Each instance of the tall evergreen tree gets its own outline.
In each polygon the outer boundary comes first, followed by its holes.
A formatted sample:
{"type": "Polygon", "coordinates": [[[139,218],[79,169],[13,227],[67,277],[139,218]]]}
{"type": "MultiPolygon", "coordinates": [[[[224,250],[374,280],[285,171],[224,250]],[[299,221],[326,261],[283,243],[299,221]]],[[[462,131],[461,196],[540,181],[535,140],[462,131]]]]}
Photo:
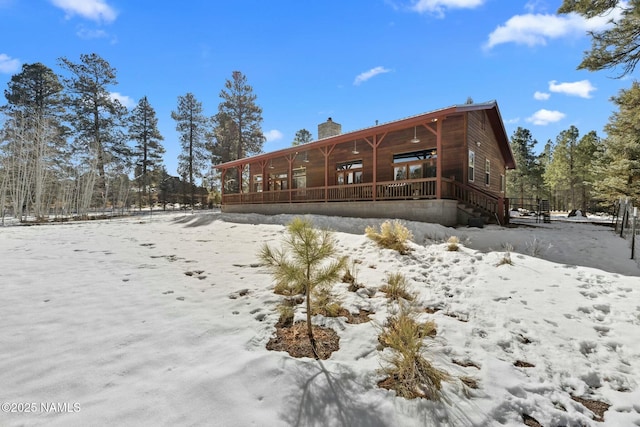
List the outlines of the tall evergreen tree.
{"type": "Polygon", "coordinates": [[[630,88],[619,92],[618,96],[611,98],[618,107],[618,111],[613,113],[605,127],[606,137],[602,142],[599,152],[598,166],[596,168],[597,179],[595,185],[595,190],[598,197],[612,203],[622,197],[631,197],[637,204],[640,200],[640,83],[634,82],[630,88]]]}
{"type": "MultiPolygon", "coordinates": [[[[87,174],[97,173],[96,194],[106,206],[109,195],[108,180],[108,169],[111,168],[115,178],[124,171],[130,161],[131,152],[126,143],[125,124],[127,109],[116,99],[111,96],[108,88],[117,85],[116,71],[108,62],[98,55],[94,53],[80,55],[80,63],[75,63],[65,58],[60,59],[60,66],[70,73],[69,77],[64,79],[68,105],[72,114],[68,118],[75,132],[74,151],[80,155],[83,165],[92,165],[87,174]]],[[[94,186],[88,185],[90,191],[94,186]]]]}
{"type": "Polygon", "coordinates": [[[203,114],[203,110],[202,103],[198,101],[192,93],[188,93],[184,96],[178,96],[178,107],[176,111],[172,111],[171,116],[176,122],[176,129],[179,133],[183,152],[179,155],[178,172],[183,179],[188,178],[192,208],[195,204],[195,178],[202,176],[203,171],[206,166],[207,157],[205,136],[207,132],[208,120],[203,114]]]}
{"type": "Polygon", "coordinates": [[[588,0],[564,0],[558,12],[563,13],[577,12],[587,18],[598,16],[606,16],[611,13],[612,8],[617,6],[624,7],[621,19],[613,23],[609,28],[599,32],[593,31],[589,32],[592,37],[592,47],[590,51],[585,52],[585,56],[578,68],[593,71],[622,67],[622,72],[619,77],[629,74],[634,70],[640,58],[640,5],[639,1],[601,0],[596,1],[588,0]]]}
{"type": "Polygon", "coordinates": [[[534,148],[537,142],[532,136],[529,130],[521,127],[518,127],[511,137],[510,143],[513,154],[516,161],[517,169],[508,171],[507,188],[507,196],[520,202],[516,203],[520,205],[525,204],[525,199],[531,199],[537,197],[537,187],[541,181],[540,177],[541,173],[534,151],[534,148]]]}
{"type": "MultiPolygon", "coordinates": [[[[142,197],[144,200],[148,188],[150,184],[151,172],[158,168],[162,162],[162,156],[165,151],[160,142],[164,139],[157,127],[158,121],[154,110],[145,95],[133,110],[129,118],[129,136],[135,143],[133,152],[136,159],[136,176],[140,177],[138,181],[139,187],[142,187],[142,197]]],[[[151,193],[149,193],[149,206],[152,207],[151,193]]]]}
{"type": "Polygon", "coordinates": [[[54,192],[55,173],[63,159],[65,141],[64,137],[65,129],[62,123],[62,85],[51,69],[40,63],[22,65],[22,71],[12,77],[4,93],[8,103],[2,109],[8,119],[5,123],[2,139],[8,142],[3,147],[5,163],[3,169],[6,174],[5,186],[11,190],[15,216],[22,211],[23,205],[28,211],[33,206],[33,214],[40,218],[47,213],[46,195],[54,192]]]}
{"type": "Polygon", "coordinates": [[[577,148],[579,133],[578,129],[572,125],[569,129],[561,132],[556,138],[556,143],[553,149],[551,160],[545,171],[544,177],[546,183],[552,190],[556,198],[556,205],[559,201],[562,208],[578,208],[575,189],[578,181],[576,168],[577,166],[577,148]]]}
{"type": "Polygon", "coordinates": [[[219,114],[222,114],[227,131],[236,133],[229,135],[229,139],[223,142],[230,145],[229,150],[233,157],[231,161],[262,152],[262,147],[265,141],[261,127],[262,121],[262,110],[256,103],[257,96],[253,93],[253,89],[247,82],[247,78],[239,71],[233,71],[231,80],[225,81],[225,88],[219,93],[222,101],[219,105],[219,114]]]}
{"type": "Polygon", "coordinates": [[[600,139],[595,131],[591,131],[581,137],[577,145],[576,150],[575,172],[576,174],[577,199],[578,201],[576,206],[579,206],[583,212],[587,212],[592,207],[591,203],[593,191],[593,187],[596,180],[594,169],[595,161],[595,156],[599,149],[600,139]]]}
{"type": "Polygon", "coordinates": [[[306,129],[301,129],[296,132],[296,133],[292,142],[292,146],[297,146],[305,144],[311,142],[313,139],[311,132],[310,132],[306,129]]]}

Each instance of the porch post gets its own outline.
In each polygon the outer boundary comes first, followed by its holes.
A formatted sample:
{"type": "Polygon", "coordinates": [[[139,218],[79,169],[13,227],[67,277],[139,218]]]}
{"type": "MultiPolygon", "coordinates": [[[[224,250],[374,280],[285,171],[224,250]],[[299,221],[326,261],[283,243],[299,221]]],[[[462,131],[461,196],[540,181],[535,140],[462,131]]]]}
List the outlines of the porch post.
{"type": "Polygon", "coordinates": [[[442,119],[438,119],[436,123],[436,152],[437,156],[436,163],[436,199],[441,199],[442,195],[442,157],[443,153],[442,146],[442,119]]]}
{"type": "Polygon", "coordinates": [[[498,218],[500,224],[498,225],[503,225],[505,224],[504,220],[505,214],[505,201],[503,197],[499,197],[498,200],[497,210],[498,218]]]}
{"type": "Polygon", "coordinates": [[[222,205],[224,201],[225,191],[224,186],[225,188],[225,177],[227,170],[226,168],[223,168],[221,174],[221,203],[222,205]]]}
{"type": "Polygon", "coordinates": [[[323,151],[325,163],[324,167],[325,171],[324,195],[324,199],[325,203],[328,202],[328,183],[329,177],[328,166],[329,150],[327,149],[323,151]]]}
{"type": "Polygon", "coordinates": [[[242,178],[244,166],[240,165],[236,167],[238,174],[238,181],[239,189],[238,187],[240,199],[241,204],[243,201],[243,180],[242,178]]]}
{"type": "Polygon", "coordinates": [[[373,164],[372,194],[372,200],[375,202],[377,198],[377,151],[378,145],[377,138],[377,134],[374,134],[373,139],[373,144],[371,144],[373,149],[373,154],[372,158],[373,164]]]}

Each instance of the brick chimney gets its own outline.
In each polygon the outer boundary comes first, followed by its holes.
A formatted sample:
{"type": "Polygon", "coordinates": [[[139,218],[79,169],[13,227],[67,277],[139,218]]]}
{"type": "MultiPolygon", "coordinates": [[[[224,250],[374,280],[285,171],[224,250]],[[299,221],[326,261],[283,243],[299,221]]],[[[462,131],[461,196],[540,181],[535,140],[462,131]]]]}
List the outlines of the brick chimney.
{"type": "Polygon", "coordinates": [[[341,134],[341,125],[335,122],[333,122],[331,117],[329,117],[326,122],[322,123],[318,125],[318,139],[322,139],[334,136],[341,134]]]}

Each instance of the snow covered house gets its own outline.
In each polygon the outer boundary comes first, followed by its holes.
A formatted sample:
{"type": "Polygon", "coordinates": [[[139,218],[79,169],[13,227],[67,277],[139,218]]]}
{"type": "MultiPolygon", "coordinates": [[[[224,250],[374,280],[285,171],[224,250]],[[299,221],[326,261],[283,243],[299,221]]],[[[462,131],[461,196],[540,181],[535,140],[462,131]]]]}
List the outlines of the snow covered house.
{"type": "Polygon", "coordinates": [[[318,140],[308,143],[233,161],[218,165],[223,181],[222,212],[277,214],[314,214],[359,217],[396,218],[448,225],[467,224],[470,217],[481,215],[485,220],[505,224],[508,220],[508,201],[505,197],[506,170],[515,168],[515,162],[497,103],[491,102],[456,105],[346,133],[341,133],[341,126],[330,118],[318,126],[318,140]]]}

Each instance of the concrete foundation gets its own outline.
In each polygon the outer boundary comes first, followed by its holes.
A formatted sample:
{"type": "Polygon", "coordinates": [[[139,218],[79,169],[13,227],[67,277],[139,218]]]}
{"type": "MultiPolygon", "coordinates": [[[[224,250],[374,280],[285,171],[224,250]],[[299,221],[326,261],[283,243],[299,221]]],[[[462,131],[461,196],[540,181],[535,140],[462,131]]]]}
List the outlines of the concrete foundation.
{"type": "Polygon", "coordinates": [[[222,213],[255,213],[267,215],[288,214],[313,214],[335,216],[371,218],[390,218],[441,224],[447,226],[454,226],[458,224],[457,211],[458,202],[454,200],[415,200],[348,202],[285,203],[271,204],[242,204],[222,205],[222,213]]]}

